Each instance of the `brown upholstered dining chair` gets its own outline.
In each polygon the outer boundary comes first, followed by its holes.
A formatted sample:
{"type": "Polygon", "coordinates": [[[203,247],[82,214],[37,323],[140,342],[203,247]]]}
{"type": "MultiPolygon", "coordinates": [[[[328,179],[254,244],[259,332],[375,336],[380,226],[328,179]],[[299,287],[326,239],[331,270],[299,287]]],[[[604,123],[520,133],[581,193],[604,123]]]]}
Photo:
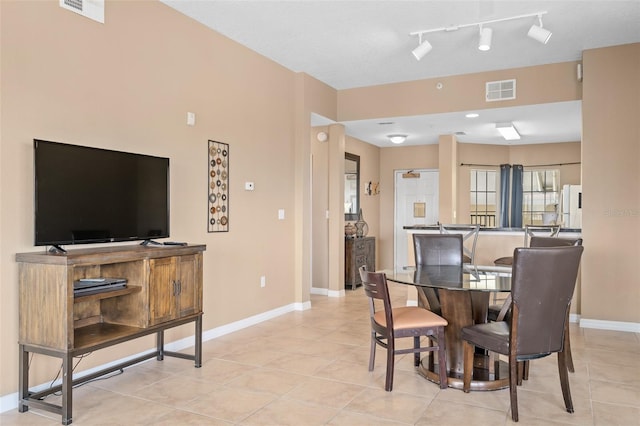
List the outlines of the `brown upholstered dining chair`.
{"type": "MultiPolygon", "coordinates": [[[[413,234],[413,240],[415,263],[416,267],[423,266],[444,265],[455,266],[463,264],[463,236],[460,234],[413,234]]],[[[426,287],[418,287],[418,296],[421,304],[437,314],[441,314],[441,309],[438,294],[435,289],[426,287]]]]}
{"type": "Polygon", "coordinates": [[[474,348],[477,347],[508,356],[510,400],[513,421],[518,421],[517,387],[518,383],[518,367],[521,362],[546,356],[554,352],[558,354],[558,368],[562,392],[566,409],[570,413],[574,412],[569,386],[565,340],[566,323],[583,250],[583,246],[570,246],[566,247],[542,247],[516,248],[514,252],[514,262],[512,275],[511,306],[511,322],[501,321],[474,325],[462,328],[461,337],[464,342],[464,362],[463,391],[469,392],[473,369],[474,348]]]}
{"type": "Polygon", "coordinates": [[[448,387],[446,366],[445,347],[445,328],[448,322],[438,315],[424,308],[413,306],[392,307],[385,273],[367,271],[365,266],[361,266],[359,270],[365,293],[369,299],[371,328],[371,337],[369,371],[374,371],[376,345],[383,347],[387,352],[385,391],[391,391],[393,387],[395,356],[401,354],[414,353],[414,366],[420,365],[420,352],[438,352],[440,388],[444,389],[448,387]],[[396,347],[396,339],[413,337],[413,344],[411,348],[400,349],[396,347]],[[429,346],[421,346],[421,340],[423,336],[428,338],[429,346]],[[433,345],[435,339],[437,345],[433,345]]]}
{"type": "Polygon", "coordinates": [[[476,246],[479,234],[479,225],[465,224],[440,224],[440,234],[461,234],[463,238],[463,263],[475,265],[475,256],[476,246]]]}
{"type": "MultiPolygon", "coordinates": [[[[566,238],[548,237],[532,236],[529,242],[530,247],[552,247],[575,246],[582,246],[583,238],[566,238]]],[[[508,320],[510,316],[509,307],[512,299],[508,296],[503,305],[491,305],[488,310],[488,319],[491,321],[497,321],[505,318],[508,320]]],[[[568,372],[575,372],[570,344],[569,323],[569,318],[567,318],[565,336],[565,350],[567,357],[568,372]]],[[[528,379],[529,369],[529,362],[524,362],[523,379],[528,379]]]]}
{"type": "MultiPolygon", "coordinates": [[[[558,237],[561,226],[559,225],[525,225],[524,232],[524,243],[523,247],[530,247],[530,239],[537,237],[542,237],[553,238],[558,237]]],[[[493,263],[497,266],[511,266],[513,262],[513,256],[507,256],[496,259],[493,263]]]]}

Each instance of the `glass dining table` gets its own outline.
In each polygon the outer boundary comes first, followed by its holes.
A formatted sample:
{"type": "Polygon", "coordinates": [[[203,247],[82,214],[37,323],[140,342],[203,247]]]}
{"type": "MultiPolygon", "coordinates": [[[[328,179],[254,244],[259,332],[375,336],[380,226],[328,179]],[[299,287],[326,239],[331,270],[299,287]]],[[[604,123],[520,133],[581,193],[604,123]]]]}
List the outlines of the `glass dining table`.
{"type": "MultiPolygon", "coordinates": [[[[500,292],[511,292],[511,268],[504,267],[467,265],[461,266],[438,266],[405,267],[392,270],[384,270],[388,281],[417,287],[419,305],[437,312],[448,321],[445,333],[447,367],[448,373],[448,387],[462,389],[463,369],[463,343],[460,337],[460,330],[466,326],[487,322],[487,314],[491,295],[500,292]]],[[[476,352],[474,362],[474,372],[470,390],[494,390],[508,387],[508,364],[481,351],[476,352]]],[[[439,383],[438,370],[432,355],[422,359],[418,371],[429,380],[439,383]]]]}

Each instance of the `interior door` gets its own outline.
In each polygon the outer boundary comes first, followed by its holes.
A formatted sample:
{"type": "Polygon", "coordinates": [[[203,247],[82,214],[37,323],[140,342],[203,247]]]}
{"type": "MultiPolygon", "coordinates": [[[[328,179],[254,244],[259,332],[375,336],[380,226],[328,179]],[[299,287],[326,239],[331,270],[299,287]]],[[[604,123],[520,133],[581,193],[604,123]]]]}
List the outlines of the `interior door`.
{"type": "Polygon", "coordinates": [[[407,231],[403,229],[404,226],[421,225],[435,225],[439,219],[439,171],[422,169],[420,170],[396,170],[395,175],[395,205],[394,228],[394,267],[400,267],[408,265],[408,242],[407,231]]]}

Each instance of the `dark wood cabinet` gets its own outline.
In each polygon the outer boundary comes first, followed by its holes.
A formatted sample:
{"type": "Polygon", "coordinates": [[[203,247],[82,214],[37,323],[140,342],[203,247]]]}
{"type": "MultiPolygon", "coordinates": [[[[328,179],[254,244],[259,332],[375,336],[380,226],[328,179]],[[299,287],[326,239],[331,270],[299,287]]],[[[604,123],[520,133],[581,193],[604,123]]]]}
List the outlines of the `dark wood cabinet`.
{"type": "Polygon", "coordinates": [[[375,271],[375,237],[357,237],[355,238],[345,238],[345,289],[348,285],[353,289],[362,284],[358,270],[362,265],[366,265],[367,270],[371,271],[375,271]]]}
{"type": "Polygon", "coordinates": [[[204,245],[170,246],[143,246],[139,245],[70,250],[66,254],[38,253],[22,253],[15,255],[19,266],[19,412],[25,412],[30,407],[44,409],[61,415],[63,425],[72,422],[72,386],[151,358],[162,360],[164,356],[173,356],[194,360],[196,368],[201,366],[203,273],[202,268],[204,245]],[[73,357],[151,334],[156,334],[156,350],[122,362],[78,379],[73,379],[73,357]],[[34,392],[29,389],[29,366],[31,352],[63,359],[62,384],[40,392],[34,392]],[[195,323],[195,347],[193,355],[164,350],[164,330],[188,323],[195,323]],[[126,278],[126,288],[82,296],[74,296],[74,281],[86,278],[126,278]],[[43,402],[40,398],[59,391],[63,398],[60,406],[43,402]]]}

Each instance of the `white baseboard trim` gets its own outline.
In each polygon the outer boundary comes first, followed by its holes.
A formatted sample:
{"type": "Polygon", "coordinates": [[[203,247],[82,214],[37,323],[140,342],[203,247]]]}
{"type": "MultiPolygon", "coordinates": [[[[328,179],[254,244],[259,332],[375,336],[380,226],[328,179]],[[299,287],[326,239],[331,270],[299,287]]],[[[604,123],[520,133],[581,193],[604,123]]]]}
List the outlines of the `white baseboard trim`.
{"type": "Polygon", "coordinates": [[[589,328],[606,330],[617,331],[640,333],[640,323],[629,322],[611,321],[600,320],[590,319],[580,319],[579,324],[581,328],[589,328]]]}
{"type": "MultiPolygon", "coordinates": [[[[293,311],[297,311],[306,310],[311,308],[311,302],[305,302],[301,303],[294,303],[278,308],[209,330],[203,332],[203,342],[255,325],[293,311]]],[[[138,353],[77,373],[74,378],[81,378],[93,373],[130,360],[154,351],[152,349],[138,353]]],[[[165,350],[176,352],[191,347],[195,346],[195,338],[193,335],[170,343],[165,344],[165,350]]],[[[0,413],[18,408],[18,392],[14,392],[0,397],[0,413]]],[[[38,392],[46,389],[51,386],[51,382],[47,382],[31,387],[30,390],[38,392]]],[[[61,384],[61,378],[53,383],[53,387],[61,384]]]]}
{"type": "Polygon", "coordinates": [[[331,290],[324,288],[320,288],[312,287],[310,293],[313,294],[331,297],[345,297],[346,293],[344,289],[342,290],[331,290]]]}

